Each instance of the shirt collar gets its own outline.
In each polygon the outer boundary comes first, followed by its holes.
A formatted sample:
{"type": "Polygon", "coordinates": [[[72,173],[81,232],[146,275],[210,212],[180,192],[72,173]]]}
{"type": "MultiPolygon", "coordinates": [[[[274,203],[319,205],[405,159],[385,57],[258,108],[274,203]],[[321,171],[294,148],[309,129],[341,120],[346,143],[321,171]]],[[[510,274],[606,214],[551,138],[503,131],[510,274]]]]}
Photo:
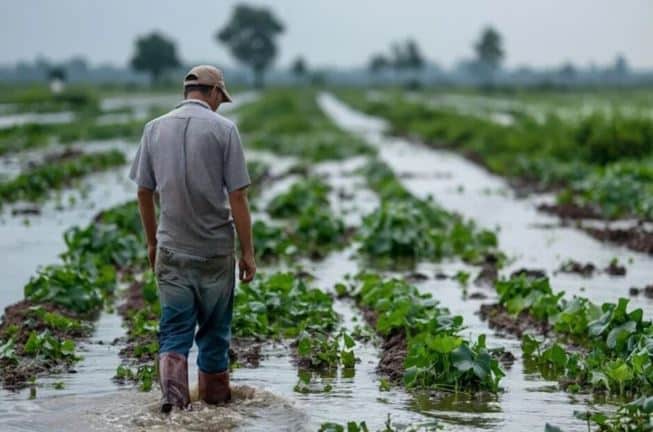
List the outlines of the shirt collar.
{"type": "Polygon", "coordinates": [[[211,108],[207,103],[201,100],[197,99],[186,99],[182,101],[175,107],[177,108],[190,104],[196,104],[210,110],[211,108]]]}

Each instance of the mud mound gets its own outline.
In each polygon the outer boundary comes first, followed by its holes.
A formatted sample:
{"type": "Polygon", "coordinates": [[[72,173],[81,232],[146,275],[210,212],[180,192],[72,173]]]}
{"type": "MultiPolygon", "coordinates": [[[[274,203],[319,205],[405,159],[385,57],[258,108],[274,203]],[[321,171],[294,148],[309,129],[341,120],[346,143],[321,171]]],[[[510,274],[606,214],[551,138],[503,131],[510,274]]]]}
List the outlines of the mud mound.
{"type": "Polygon", "coordinates": [[[589,206],[581,206],[571,203],[565,203],[563,204],[540,204],[537,208],[543,212],[556,215],[563,219],[603,219],[601,214],[589,206]]]}
{"type": "Polygon", "coordinates": [[[584,277],[589,277],[593,275],[596,270],[596,266],[592,263],[588,262],[584,264],[574,260],[568,260],[559,267],[558,271],[564,273],[573,273],[578,274],[584,277]]]}
{"type": "Polygon", "coordinates": [[[626,229],[596,228],[588,227],[582,228],[589,234],[600,241],[609,242],[628,247],[630,249],[649,254],[653,254],[653,232],[647,231],[639,226],[626,229]]]}
{"type": "Polygon", "coordinates": [[[540,334],[546,335],[550,332],[550,327],[548,323],[544,321],[537,320],[525,311],[516,316],[512,315],[508,313],[504,306],[497,304],[486,304],[481,306],[479,314],[483,320],[487,320],[490,328],[520,337],[528,331],[532,330],[540,334]]]}

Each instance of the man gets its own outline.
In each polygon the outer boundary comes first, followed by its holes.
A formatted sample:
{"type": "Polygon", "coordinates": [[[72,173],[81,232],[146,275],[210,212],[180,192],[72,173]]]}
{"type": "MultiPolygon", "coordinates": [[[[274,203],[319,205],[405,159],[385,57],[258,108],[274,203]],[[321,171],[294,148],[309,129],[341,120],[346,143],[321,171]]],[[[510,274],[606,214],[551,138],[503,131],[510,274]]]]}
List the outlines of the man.
{"type": "Polygon", "coordinates": [[[256,273],[247,195],[250,182],[238,131],[233,123],[215,112],[220,104],[232,100],[226,88],[222,71],[214,67],[203,65],[192,68],[184,79],[184,100],[174,110],[146,124],[141,142],[131,169],[130,178],[138,184],[138,201],[142,223],[146,234],[149,259],[157,277],[161,306],[159,342],[159,374],[162,393],[161,412],[169,412],[173,406],[186,409],[190,402],[188,380],[187,357],[194,338],[198,346],[199,397],[209,404],[227,402],[231,396],[228,371],[228,353],[235,281],[234,223],[240,244],[239,277],[242,282],[250,282],[256,273]],[[157,230],[154,201],[154,190],[158,192],[160,204],[160,219],[157,230]]]}

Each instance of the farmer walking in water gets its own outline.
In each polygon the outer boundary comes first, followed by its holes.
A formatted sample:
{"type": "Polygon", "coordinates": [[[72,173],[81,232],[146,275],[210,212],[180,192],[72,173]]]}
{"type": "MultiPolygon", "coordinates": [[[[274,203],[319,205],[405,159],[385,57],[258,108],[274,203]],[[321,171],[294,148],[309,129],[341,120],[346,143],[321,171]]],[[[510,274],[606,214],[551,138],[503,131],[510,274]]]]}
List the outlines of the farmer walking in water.
{"type": "Polygon", "coordinates": [[[250,180],[238,131],[234,123],[215,112],[221,103],[232,101],[226,88],[222,71],[212,66],[201,65],[190,69],[184,80],[184,100],[172,111],[147,123],[129,177],[137,183],[140,215],[147,239],[148,256],[158,283],[161,307],[159,342],[159,374],[162,393],[161,412],[169,412],[173,407],[186,408],[190,404],[187,357],[194,339],[198,346],[198,386],[200,398],[211,405],[229,401],[231,396],[228,371],[228,355],[235,283],[235,245],[234,224],[240,244],[239,279],[246,283],[253,279],[256,271],[247,196],[250,180]],[[159,193],[160,219],[157,227],[154,199],[155,190],[159,193]]]}

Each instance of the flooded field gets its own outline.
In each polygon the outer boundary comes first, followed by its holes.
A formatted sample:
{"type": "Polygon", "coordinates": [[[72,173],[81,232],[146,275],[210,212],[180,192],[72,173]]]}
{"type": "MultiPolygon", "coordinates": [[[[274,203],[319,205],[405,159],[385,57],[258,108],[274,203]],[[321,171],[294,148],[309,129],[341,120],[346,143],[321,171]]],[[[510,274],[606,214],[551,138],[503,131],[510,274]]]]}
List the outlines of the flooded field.
{"type": "MultiPolygon", "coordinates": [[[[259,266],[262,274],[256,288],[267,296],[280,295],[271,280],[287,276],[310,287],[291,285],[324,306],[316,312],[303,303],[309,317],[267,303],[266,321],[285,313],[305,325],[276,323],[268,328],[254,328],[259,316],[247,306],[258,299],[239,286],[234,333],[237,348],[260,353],[249,365],[237,351],[233,370],[234,402],[217,408],[195,401],[191,411],[162,416],[157,410],[159,395],[156,377],[115,379],[120,366],[146,372],[156,348],[156,329],[148,326],[159,300],[138,303],[150,316],[143,318],[123,309],[134,285],[139,296],[149,277],[142,250],[125,246],[108,253],[115,271],[113,284],[92,307],[96,316],[79,318],[90,326],[90,333],[75,338],[75,351],[83,359],[57,362],[61,374],[42,370],[17,385],[0,390],[0,430],[12,431],[88,430],[99,431],[185,430],[305,431],[328,430],[328,423],[365,422],[369,430],[543,431],[547,422],[565,431],[588,431],[587,422],[574,416],[575,411],[614,413],[623,402],[648,393],[644,387],[638,392],[634,370],[618,394],[566,364],[556,371],[525,351],[522,336],[514,331],[521,319],[537,323],[524,331],[545,346],[558,340],[587,361],[593,338],[552,328],[576,296],[600,305],[631,297],[629,309],[641,308],[643,317],[620,339],[650,335],[653,301],[643,290],[653,283],[653,255],[599,241],[574,224],[538,210],[540,204],[556,202],[551,190],[524,194],[512,184],[454,149],[436,148],[394,132],[386,119],[364,113],[331,92],[277,90],[262,94],[236,94],[237,104],[224,114],[238,119],[253,178],[252,195],[259,266]],[[511,314],[504,311],[502,327],[482,312],[487,307],[511,308],[496,284],[545,282],[562,295],[546,306],[557,311],[538,319],[534,301],[511,314]],[[322,339],[336,352],[336,363],[320,368],[299,350],[302,341],[322,339]],[[395,286],[397,304],[408,299],[408,311],[370,298],[385,286],[395,286]],[[592,266],[586,273],[569,271],[570,263],[592,266]],[[469,367],[456,357],[469,351],[469,367]],[[270,107],[291,110],[269,115],[270,107]],[[345,361],[350,351],[356,357],[353,365],[345,361]],[[142,324],[144,333],[135,336],[133,330],[142,324]],[[358,291],[368,283],[373,287],[370,292],[358,291]],[[410,381],[411,369],[421,377],[410,381]],[[633,287],[642,292],[633,298],[633,287]]],[[[114,148],[125,156],[125,162],[80,176],[74,183],[62,182],[35,201],[19,198],[3,204],[0,243],[4,281],[0,305],[3,310],[27,297],[25,288],[44,266],[59,265],[61,253],[83,248],[63,236],[74,225],[90,230],[98,244],[111,249],[129,235],[142,241],[128,221],[137,220],[136,207],[126,204],[134,199],[135,188],[127,179],[127,167],[136,149],[137,137],[113,137],[102,140],[76,140],[69,145],[91,155],[114,148]],[[106,217],[119,227],[114,239],[100,240],[106,217]]],[[[171,108],[177,96],[110,97],[101,102],[103,112],[130,107],[129,119],[96,116],[97,123],[118,124],[145,118],[153,111],[171,108]]],[[[57,165],[43,156],[61,150],[64,144],[58,141],[2,155],[3,182],[10,182],[36,166],[57,165]]],[[[15,126],[41,118],[2,116],[0,125],[15,126]]],[[[0,333],[0,347],[14,338],[20,347],[20,329],[6,330],[0,333]]],[[[18,362],[40,361],[42,354],[31,356],[24,346],[18,362]]],[[[195,347],[189,357],[191,384],[196,376],[195,347]]],[[[600,321],[599,311],[588,306],[588,316],[600,321]]],[[[33,298],[29,301],[50,306],[54,301],[33,298]]],[[[485,109],[476,99],[464,102],[485,109]]],[[[9,349],[0,354],[9,365],[9,349]]],[[[616,354],[605,361],[623,361],[616,354]]]]}

